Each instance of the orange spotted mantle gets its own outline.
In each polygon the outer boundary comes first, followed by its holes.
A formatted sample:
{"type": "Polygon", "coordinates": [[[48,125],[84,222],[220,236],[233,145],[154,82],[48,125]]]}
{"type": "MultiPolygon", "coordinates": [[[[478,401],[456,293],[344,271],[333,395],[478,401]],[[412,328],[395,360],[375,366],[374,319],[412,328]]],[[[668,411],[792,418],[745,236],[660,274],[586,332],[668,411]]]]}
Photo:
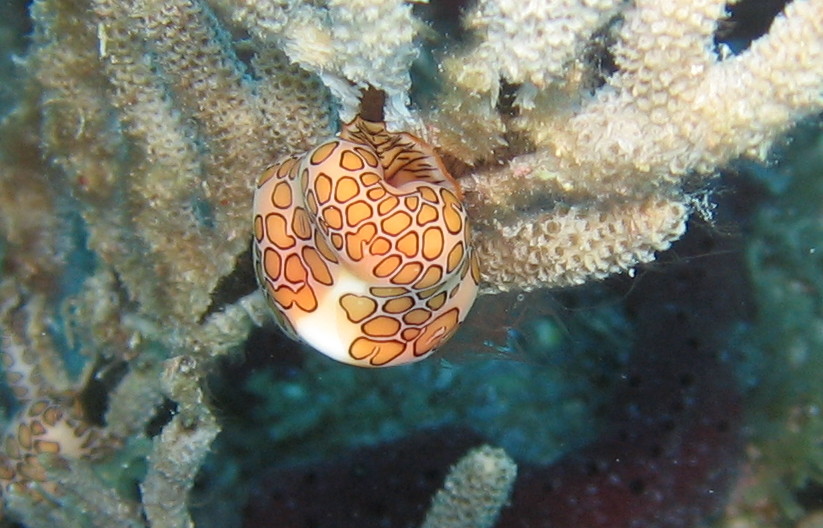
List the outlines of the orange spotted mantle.
{"type": "Polygon", "coordinates": [[[430,146],[410,134],[388,132],[382,124],[357,118],[343,128],[338,137],[330,138],[303,156],[287,158],[264,172],[258,182],[254,200],[254,259],[257,278],[279,325],[293,338],[302,340],[336,360],[365,367],[398,365],[423,359],[452,336],[469,311],[477,293],[479,274],[477,258],[470,244],[470,230],[457,185],[430,146]]]}

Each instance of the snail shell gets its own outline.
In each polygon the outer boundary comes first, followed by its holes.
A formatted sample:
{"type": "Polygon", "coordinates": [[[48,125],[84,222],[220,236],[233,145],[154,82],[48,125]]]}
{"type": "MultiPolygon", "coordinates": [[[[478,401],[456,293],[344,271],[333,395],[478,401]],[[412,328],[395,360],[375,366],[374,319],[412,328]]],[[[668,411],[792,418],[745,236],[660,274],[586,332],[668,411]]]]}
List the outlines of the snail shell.
{"type": "Polygon", "coordinates": [[[330,138],[302,156],[292,156],[265,171],[258,181],[254,199],[254,256],[256,275],[279,324],[292,338],[299,339],[338,361],[365,367],[397,365],[424,359],[452,336],[466,316],[476,296],[479,279],[478,260],[470,244],[470,228],[457,185],[430,146],[410,134],[388,132],[383,124],[357,118],[343,128],[338,137],[330,138]]]}

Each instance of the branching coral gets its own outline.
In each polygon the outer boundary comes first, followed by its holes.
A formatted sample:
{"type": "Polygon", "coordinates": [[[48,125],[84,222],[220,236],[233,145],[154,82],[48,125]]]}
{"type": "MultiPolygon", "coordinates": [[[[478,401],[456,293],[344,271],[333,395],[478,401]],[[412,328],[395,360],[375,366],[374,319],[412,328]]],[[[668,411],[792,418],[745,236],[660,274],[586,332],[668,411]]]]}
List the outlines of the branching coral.
{"type": "Polygon", "coordinates": [[[452,468],[441,489],[435,496],[421,528],[491,528],[497,520],[498,513],[508,499],[517,473],[517,467],[514,461],[506,455],[505,451],[487,446],[481,446],[470,451],[452,468]]]}
{"type": "MultiPolygon", "coordinates": [[[[794,0],[766,34],[737,56],[712,40],[726,3],[716,0],[665,2],[479,0],[461,13],[465,39],[433,35],[413,3],[400,0],[327,0],[267,2],[250,0],[34,0],[30,11],[34,29],[29,50],[19,59],[13,106],[0,123],[0,232],[4,298],[2,326],[5,353],[35,356],[42,370],[61,357],[123,368],[99,427],[102,437],[134,439],[148,455],[149,471],[141,480],[143,502],[111,492],[95,506],[75,494],[61,502],[53,492],[46,502],[12,494],[12,509],[31,526],[46,526],[51,520],[106,526],[106,512],[125,511],[121,525],[187,523],[185,497],[219,424],[203,401],[200,383],[215,359],[243,343],[250,328],[264,320],[262,300],[242,278],[247,261],[251,191],[258,176],[280,157],[304,152],[332,133],[338,116],[345,120],[357,113],[359,90],[371,85],[387,94],[385,114],[388,126],[409,131],[438,148],[443,158],[468,164],[459,179],[481,264],[481,290],[491,292],[577,284],[646,263],[683,233],[694,202],[692,181],[701,186],[717,167],[740,155],[764,156],[772,140],[798,119],[823,109],[823,1],[794,0]],[[179,411],[150,442],[146,427],[165,399],[179,411]],[[430,91],[414,85],[412,71],[434,56],[439,70],[426,72],[438,85],[430,91]],[[84,508],[101,514],[88,520],[84,508]],[[436,51],[422,38],[436,40],[436,51]]],[[[56,483],[72,481],[77,490],[107,489],[81,455],[66,464],[44,464],[44,477],[56,483]]],[[[75,394],[83,383],[56,367],[48,383],[75,394]]],[[[14,427],[30,423],[19,413],[9,417],[14,427]]]]}
{"type": "Polygon", "coordinates": [[[357,114],[359,88],[370,86],[385,91],[388,97],[387,116],[390,122],[407,123],[411,117],[407,108],[411,84],[410,69],[418,53],[414,39],[422,23],[413,17],[411,3],[401,0],[358,0],[354,1],[332,0],[320,3],[293,1],[272,3],[243,0],[236,2],[220,0],[219,4],[260,43],[277,46],[284,50],[289,59],[302,67],[319,75],[342,104],[341,117],[347,122],[357,114]]]}
{"type": "MultiPolygon", "coordinates": [[[[712,0],[683,4],[641,2],[623,13],[622,26],[613,29],[615,71],[591,93],[584,89],[592,74],[579,55],[565,69],[572,78],[542,86],[526,82],[520,85],[516,106],[520,112],[509,121],[509,130],[524,135],[537,153],[515,157],[506,167],[477,172],[464,183],[471,207],[496,204],[494,222],[479,227],[481,241],[487,229],[528,254],[538,268],[558,264],[566,270],[576,267],[574,263],[535,247],[527,249],[508,233],[518,233],[517,222],[523,222],[522,208],[533,208],[550,196],[576,210],[575,216],[590,218],[590,225],[614,225],[600,211],[615,211],[644,225],[632,238],[660,250],[682,234],[690,198],[681,192],[684,180],[710,176],[715,168],[742,154],[764,158],[773,139],[798,118],[820,110],[823,46],[823,4],[813,1],[792,2],[766,35],[755,41],[748,50],[734,56],[721,45],[716,50],[712,39],[726,2],[712,0]],[[636,212],[654,195],[660,220],[636,212]],[[515,212],[518,219],[500,220],[515,212]]],[[[464,107],[438,107],[434,123],[443,119],[448,143],[478,142],[464,107]],[[455,128],[453,114],[458,114],[462,128],[455,128]]],[[[530,274],[511,275],[487,275],[488,283],[519,288],[547,284],[530,274]]],[[[533,212],[529,220],[540,225],[554,219],[533,212]]],[[[497,264],[501,257],[481,253],[481,260],[497,264]]],[[[489,106],[498,103],[492,93],[474,93],[486,98],[489,106]]],[[[552,37],[547,34],[543,47],[552,51],[552,37]]],[[[624,267],[648,258],[627,258],[624,267]]],[[[474,157],[490,151],[473,147],[474,157]]],[[[502,37],[492,33],[486,40],[499,41],[502,37]]],[[[521,78],[501,72],[515,82],[521,78]]],[[[485,110],[476,119],[485,121],[485,110]]],[[[460,61],[448,63],[459,69],[460,61]]]]}

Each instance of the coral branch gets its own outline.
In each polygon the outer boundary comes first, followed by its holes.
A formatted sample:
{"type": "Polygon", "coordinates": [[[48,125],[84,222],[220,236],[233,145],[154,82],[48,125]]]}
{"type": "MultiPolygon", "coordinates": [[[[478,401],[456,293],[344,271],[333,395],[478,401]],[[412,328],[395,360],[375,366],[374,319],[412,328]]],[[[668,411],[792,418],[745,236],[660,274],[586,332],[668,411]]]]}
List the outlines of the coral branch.
{"type": "Polygon", "coordinates": [[[564,78],[564,69],[580,55],[591,36],[617,12],[620,0],[603,0],[588,2],[565,0],[546,2],[530,0],[518,2],[507,0],[481,0],[466,14],[464,24],[481,39],[465,56],[460,56],[446,64],[460,77],[455,81],[466,89],[494,94],[495,100],[500,76],[512,83],[529,83],[538,88],[545,88],[564,78]]]}
{"type": "Polygon", "coordinates": [[[452,467],[441,489],[435,496],[421,528],[490,528],[494,525],[500,510],[508,499],[517,473],[516,463],[502,450],[485,445],[472,450],[452,467]]]}
{"type": "Polygon", "coordinates": [[[750,49],[737,56],[718,56],[712,49],[712,34],[725,2],[708,0],[680,6],[671,3],[641,2],[627,16],[616,51],[617,73],[570,119],[555,110],[556,120],[543,110],[525,113],[520,125],[545,152],[541,168],[552,176],[544,183],[557,192],[598,196],[604,194],[628,196],[656,192],[658,188],[677,184],[691,173],[710,174],[718,166],[742,154],[764,157],[773,139],[798,118],[821,108],[820,86],[823,75],[823,29],[820,25],[823,13],[820,2],[805,0],[789,3],[784,14],[776,19],[770,32],[753,43],[750,49]]]}
{"type": "Polygon", "coordinates": [[[669,199],[653,198],[643,202],[615,205],[611,208],[557,207],[549,212],[522,217],[511,223],[492,222],[489,232],[478,238],[477,251],[482,264],[482,291],[489,293],[514,290],[529,290],[541,287],[560,287],[578,285],[593,279],[600,279],[654,259],[655,252],[665,250],[685,232],[689,208],[677,197],[669,199]]]}
{"type": "Polygon", "coordinates": [[[180,404],[177,415],[164,428],[162,433],[155,441],[154,448],[149,457],[149,471],[142,485],[143,503],[151,528],[194,527],[186,509],[187,496],[193,484],[194,477],[219,429],[215,419],[204,404],[196,362],[190,358],[180,357],[169,360],[164,375],[165,381],[171,397],[175,398],[180,404]]]}
{"type": "Polygon", "coordinates": [[[291,60],[310,71],[317,72],[341,103],[341,118],[347,122],[356,116],[359,105],[359,89],[371,86],[385,91],[388,96],[387,121],[398,124],[407,124],[411,117],[407,108],[411,83],[409,70],[418,52],[413,43],[419,24],[412,15],[411,5],[403,0],[362,0],[352,1],[330,0],[326,8],[313,7],[311,3],[289,2],[268,3],[241,1],[237,7],[227,6],[233,13],[233,17],[261,42],[279,45],[291,60]]]}

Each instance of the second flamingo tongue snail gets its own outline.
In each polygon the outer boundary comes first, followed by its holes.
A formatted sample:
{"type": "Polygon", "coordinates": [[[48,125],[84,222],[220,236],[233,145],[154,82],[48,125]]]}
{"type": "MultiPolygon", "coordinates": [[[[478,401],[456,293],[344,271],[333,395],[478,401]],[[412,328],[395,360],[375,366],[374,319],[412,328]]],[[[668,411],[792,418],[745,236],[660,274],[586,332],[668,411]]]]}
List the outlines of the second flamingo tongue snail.
{"type": "Polygon", "coordinates": [[[398,365],[423,359],[451,337],[466,316],[477,294],[479,275],[478,260],[470,244],[470,229],[458,186],[431,147],[411,134],[389,132],[383,123],[357,118],[345,126],[338,136],[326,140],[305,155],[289,157],[265,171],[258,182],[254,200],[254,256],[256,275],[278,322],[287,333],[339,361],[365,367],[398,365]]]}

